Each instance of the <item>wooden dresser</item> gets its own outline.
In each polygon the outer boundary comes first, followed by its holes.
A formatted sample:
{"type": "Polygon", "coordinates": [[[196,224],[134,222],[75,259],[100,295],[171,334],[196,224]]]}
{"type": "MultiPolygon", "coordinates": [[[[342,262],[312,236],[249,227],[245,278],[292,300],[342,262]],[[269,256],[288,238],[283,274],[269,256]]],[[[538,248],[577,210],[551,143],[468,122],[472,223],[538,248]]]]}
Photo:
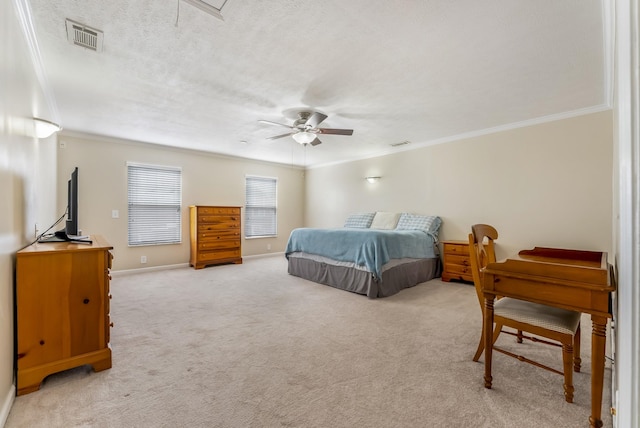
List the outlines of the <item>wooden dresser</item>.
{"type": "Polygon", "coordinates": [[[473,278],[470,263],[469,245],[467,241],[447,240],[449,241],[443,241],[443,267],[442,280],[447,282],[453,279],[458,280],[473,282],[473,278]]]}
{"type": "Polygon", "coordinates": [[[190,265],[197,269],[210,265],[228,263],[242,264],[241,249],[241,207],[215,206],[199,206],[190,206],[190,265]]]}
{"type": "Polygon", "coordinates": [[[92,244],[84,244],[64,242],[36,243],[17,252],[16,259],[16,327],[17,349],[17,394],[21,395],[38,390],[44,378],[51,374],[83,365],[92,365],[95,372],[111,368],[112,358],[110,346],[110,297],[109,286],[112,255],[110,251],[113,247],[99,235],[91,236],[92,244]]]}

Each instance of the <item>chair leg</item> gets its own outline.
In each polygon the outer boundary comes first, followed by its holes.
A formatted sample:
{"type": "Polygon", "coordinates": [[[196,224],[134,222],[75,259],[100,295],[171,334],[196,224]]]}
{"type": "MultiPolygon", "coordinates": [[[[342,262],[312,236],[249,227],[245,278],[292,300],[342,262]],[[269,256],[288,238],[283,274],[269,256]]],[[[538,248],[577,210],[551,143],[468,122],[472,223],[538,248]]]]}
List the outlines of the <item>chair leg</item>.
{"type": "Polygon", "coordinates": [[[518,330],[517,333],[517,343],[523,343],[523,337],[522,330],[518,330]]]}
{"type": "Polygon", "coordinates": [[[494,345],[498,338],[500,333],[502,332],[503,324],[497,323],[496,322],[493,334],[493,343],[494,345]]]}
{"type": "Polygon", "coordinates": [[[573,340],[574,353],[573,364],[573,370],[576,372],[580,372],[581,368],[580,346],[581,342],[581,329],[579,324],[573,340]]]}
{"type": "Polygon", "coordinates": [[[563,363],[564,383],[564,391],[565,401],[569,403],[573,402],[574,389],[573,384],[573,372],[572,368],[573,362],[573,345],[570,343],[563,343],[562,346],[563,363]]]}
{"type": "MultiPolygon", "coordinates": [[[[480,341],[476,352],[473,359],[474,362],[477,362],[482,354],[484,350],[484,339],[483,334],[481,334],[480,341]]],[[[493,334],[493,344],[496,341],[502,329],[502,324],[496,324],[493,334]]]]}

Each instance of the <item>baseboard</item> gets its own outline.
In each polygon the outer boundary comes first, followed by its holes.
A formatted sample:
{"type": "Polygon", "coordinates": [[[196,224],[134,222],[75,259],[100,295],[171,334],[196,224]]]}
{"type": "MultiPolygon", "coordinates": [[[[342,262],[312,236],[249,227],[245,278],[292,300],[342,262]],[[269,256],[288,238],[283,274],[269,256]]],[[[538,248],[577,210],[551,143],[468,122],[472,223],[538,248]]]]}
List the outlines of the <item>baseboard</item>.
{"type": "Polygon", "coordinates": [[[243,256],[243,259],[253,259],[269,257],[276,256],[280,256],[282,257],[286,254],[283,252],[274,252],[272,253],[267,253],[259,254],[255,255],[243,256]]]}
{"type": "Polygon", "coordinates": [[[123,270],[111,271],[112,276],[117,276],[147,272],[174,269],[187,267],[190,265],[187,263],[180,263],[182,264],[165,265],[150,267],[131,269],[123,270]]]}
{"type": "Polygon", "coordinates": [[[15,385],[11,384],[0,405],[0,427],[4,427],[8,418],[9,413],[15,399],[15,385]]]}
{"type": "MultiPolygon", "coordinates": [[[[182,263],[180,264],[166,265],[150,267],[123,270],[111,271],[112,276],[120,276],[124,275],[140,273],[173,269],[188,267],[190,265],[187,263],[182,263]]],[[[243,256],[243,259],[253,259],[276,256],[284,256],[285,252],[274,252],[272,253],[267,253],[255,255],[243,256]]]]}

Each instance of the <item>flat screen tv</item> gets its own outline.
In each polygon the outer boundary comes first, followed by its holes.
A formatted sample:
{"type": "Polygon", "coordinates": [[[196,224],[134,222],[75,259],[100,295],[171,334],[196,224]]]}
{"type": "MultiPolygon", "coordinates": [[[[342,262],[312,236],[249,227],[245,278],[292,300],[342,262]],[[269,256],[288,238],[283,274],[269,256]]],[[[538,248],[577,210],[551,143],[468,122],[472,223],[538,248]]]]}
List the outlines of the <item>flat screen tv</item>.
{"type": "Polygon", "coordinates": [[[87,236],[79,236],[78,195],[78,168],[75,167],[67,183],[67,202],[65,227],[62,229],[57,231],[52,235],[42,237],[38,242],[58,242],[67,241],[91,243],[87,236]]]}
{"type": "Polygon", "coordinates": [[[76,167],[72,173],[70,178],[68,181],[67,204],[67,216],[65,230],[66,235],[71,237],[74,236],[79,235],[78,230],[78,168],[76,167]]]}

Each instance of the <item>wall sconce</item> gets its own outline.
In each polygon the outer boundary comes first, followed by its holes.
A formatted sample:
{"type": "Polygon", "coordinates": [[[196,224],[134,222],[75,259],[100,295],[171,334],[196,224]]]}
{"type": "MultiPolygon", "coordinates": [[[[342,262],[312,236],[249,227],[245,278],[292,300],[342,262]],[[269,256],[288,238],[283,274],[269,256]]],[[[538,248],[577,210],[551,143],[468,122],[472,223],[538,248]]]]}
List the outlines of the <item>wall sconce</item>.
{"type": "Polygon", "coordinates": [[[59,125],[49,121],[42,119],[37,118],[33,118],[34,126],[35,136],[40,139],[49,137],[54,133],[59,131],[62,129],[59,125]]]}
{"type": "Polygon", "coordinates": [[[5,132],[11,135],[15,135],[25,137],[42,139],[51,136],[53,133],[61,130],[60,126],[52,122],[42,119],[30,117],[8,116],[4,121],[0,120],[0,132],[5,132]]]}
{"type": "Polygon", "coordinates": [[[379,176],[368,176],[370,177],[365,177],[366,181],[370,183],[375,183],[380,180],[381,177],[379,176]]]}

